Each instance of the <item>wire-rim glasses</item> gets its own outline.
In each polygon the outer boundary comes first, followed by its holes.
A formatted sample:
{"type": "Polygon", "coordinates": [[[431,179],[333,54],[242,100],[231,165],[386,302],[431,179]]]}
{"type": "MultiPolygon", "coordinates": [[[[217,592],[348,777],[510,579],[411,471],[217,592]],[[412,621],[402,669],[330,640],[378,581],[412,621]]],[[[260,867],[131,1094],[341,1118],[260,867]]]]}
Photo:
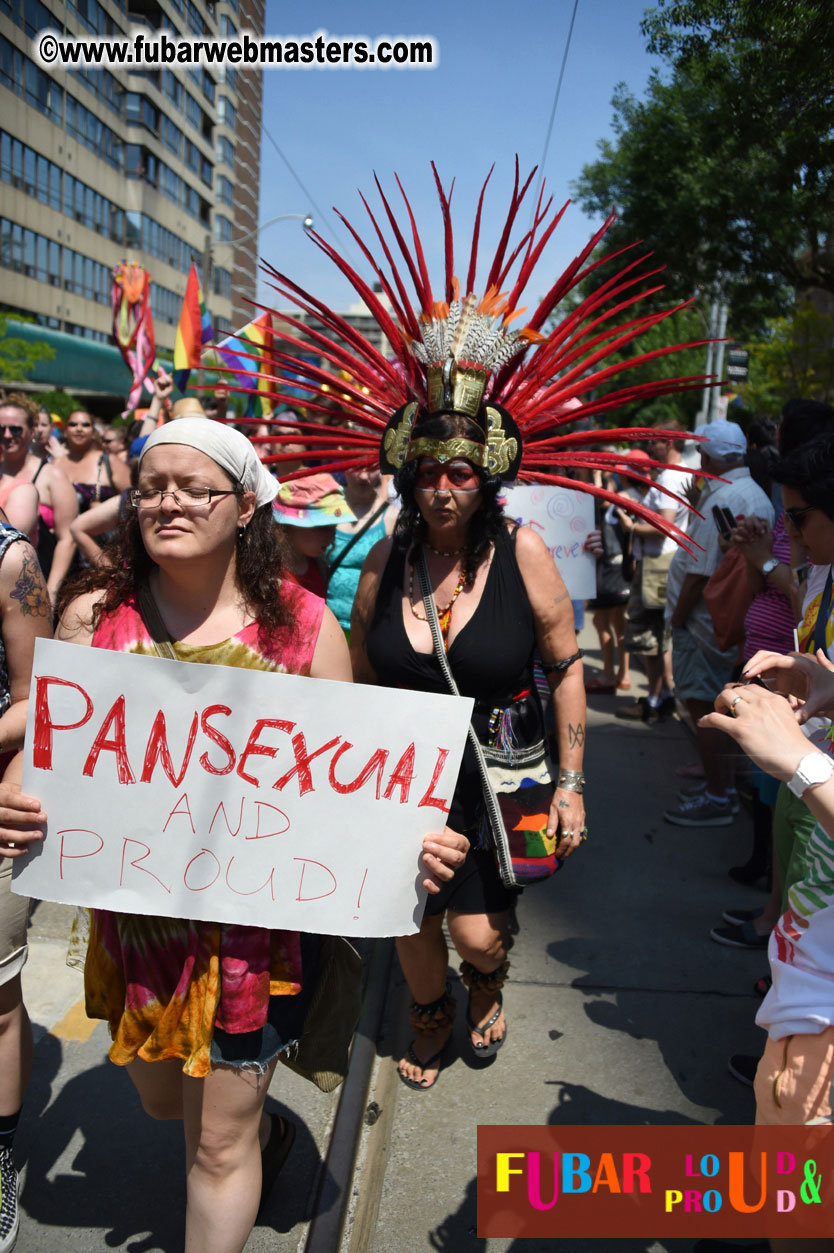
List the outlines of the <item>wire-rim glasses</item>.
{"type": "Polygon", "coordinates": [[[241,494],[241,488],[225,489],[216,489],[200,486],[192,487],[180,487],[175,490],[165,489],[132,489],[129,494],[130,503],[135,509],[146,508],[151,509],[160,507],[165,496],[171,496],[180,508],[196,507],[210,503],[215,497],[241,494]]]}

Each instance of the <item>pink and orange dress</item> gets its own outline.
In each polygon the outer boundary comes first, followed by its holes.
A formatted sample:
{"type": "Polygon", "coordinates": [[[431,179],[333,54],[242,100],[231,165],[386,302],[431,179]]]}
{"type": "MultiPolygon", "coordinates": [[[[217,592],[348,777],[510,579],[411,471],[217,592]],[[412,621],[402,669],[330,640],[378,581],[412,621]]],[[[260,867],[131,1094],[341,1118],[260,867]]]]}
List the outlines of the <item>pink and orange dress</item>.
{"type": "MultiPolygon", "coordinates": [[[[264,928],[93,910],[85,970],[87,1015],[108,1020],[113,1041],[110,1060],[125,1066],[138,1057],[148,1061],[182,1059],[185,1074],[203,1078],[217,1065],[261,1069],[300,1035],[309,994],[309,976],[317,957],[317,937],[264,928]]],[[[173,644],[178,660],[300,675],[308,675],[325,607],[322,601],[292,582],[282,583],[289,624],[268,632],[254,622],[223,642],[211,645],[173,644]]],[[[156,649],[133,599],[103,618],[93,636],[92,647],[156,656],[156,649]]]]}

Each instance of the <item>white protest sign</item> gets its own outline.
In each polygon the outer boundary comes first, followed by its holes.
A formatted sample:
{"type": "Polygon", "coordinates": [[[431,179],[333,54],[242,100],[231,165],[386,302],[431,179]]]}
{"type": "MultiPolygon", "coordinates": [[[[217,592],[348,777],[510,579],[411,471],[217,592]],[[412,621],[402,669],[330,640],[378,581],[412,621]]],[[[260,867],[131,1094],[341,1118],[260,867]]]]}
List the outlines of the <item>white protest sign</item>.
{"type": "Polygon", "coordinates": [[[40,799],[49,821],[45,840],[14,864],[14,891],[41,899],[126,912],[357,936],[409,935],[418,929],[425,902],[419,858],[423,835],[444,830],[473,704],[469,699],[332,682],[282,674],[116,653],[47,640],[36,641],[26,735],[23,791],[40,799]]]}
{"type": "Polygon", "coordinates": [[[594,557],[585,550],[585,543],[589,532],[594,529],[594,499],[586,493],[556,487],[519,484],[506,489],[504,510],[507,517],[532,528],[538,533],[551,553],[571,598],[578,601],[596,596],[596,563],[594,557]]]}

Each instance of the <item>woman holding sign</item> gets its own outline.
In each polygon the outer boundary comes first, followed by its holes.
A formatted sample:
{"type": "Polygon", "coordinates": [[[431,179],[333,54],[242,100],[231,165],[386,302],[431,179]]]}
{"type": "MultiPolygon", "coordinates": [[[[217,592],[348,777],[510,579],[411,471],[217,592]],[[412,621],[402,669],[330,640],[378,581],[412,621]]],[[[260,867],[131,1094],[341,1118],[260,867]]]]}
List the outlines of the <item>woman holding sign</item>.
{"type": "MultiPolygon", "coordinates": [[[[241,1249],[293,1142],[295,1130],[290,1120],[265,1116],[263,1107],[278,1055],[301,1036],[316,973],[317,938],[292,932],[94,910],[85,970],[87,1012],[108,1020],[112,1037],[111,1060],[126,1067],[148,1113],[157,1118],[184,1120],[187,1172],[186,1253],[230,1253],[241,1249]]],[[[111,569],[85,571],[77,584],[87,589],[63,608],[57,637],[80,645],[201,662],[351,681],[345,637],[322,601],[282,575],[281,540],[270,508],[279,484],[261,465],[249,441],[233,429],[202,418],[184,418],[154,432],[143,448],[130,516],[121,533],[121,551],[111,569]]],[[[428,891],[435,891],[465,856],[466,840],[449,833],[424,843],[428,891]]],[[[16,845],[33,837],[11,834],[16,845]]]]}

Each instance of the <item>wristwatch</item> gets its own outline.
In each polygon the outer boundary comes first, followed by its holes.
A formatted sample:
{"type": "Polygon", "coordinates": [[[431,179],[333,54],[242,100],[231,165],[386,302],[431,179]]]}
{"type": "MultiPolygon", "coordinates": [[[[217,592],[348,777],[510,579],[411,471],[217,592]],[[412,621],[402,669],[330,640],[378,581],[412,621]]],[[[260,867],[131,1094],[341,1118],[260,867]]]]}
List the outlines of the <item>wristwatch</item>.
{"type": "Polygon", "coordinates": [[[779,559],[772,557],[763,563],[761,570],[761,574],[766,578],[780,563],[779,559]]]}
{"type": "Polygon", "coordinates": [[[786,784],[793,794],[801,799],[808,788],[822,784],[829,780],[834,772],[834,761],[829,757],[817,751],[803,755],[792,778],[786,784]]]}

